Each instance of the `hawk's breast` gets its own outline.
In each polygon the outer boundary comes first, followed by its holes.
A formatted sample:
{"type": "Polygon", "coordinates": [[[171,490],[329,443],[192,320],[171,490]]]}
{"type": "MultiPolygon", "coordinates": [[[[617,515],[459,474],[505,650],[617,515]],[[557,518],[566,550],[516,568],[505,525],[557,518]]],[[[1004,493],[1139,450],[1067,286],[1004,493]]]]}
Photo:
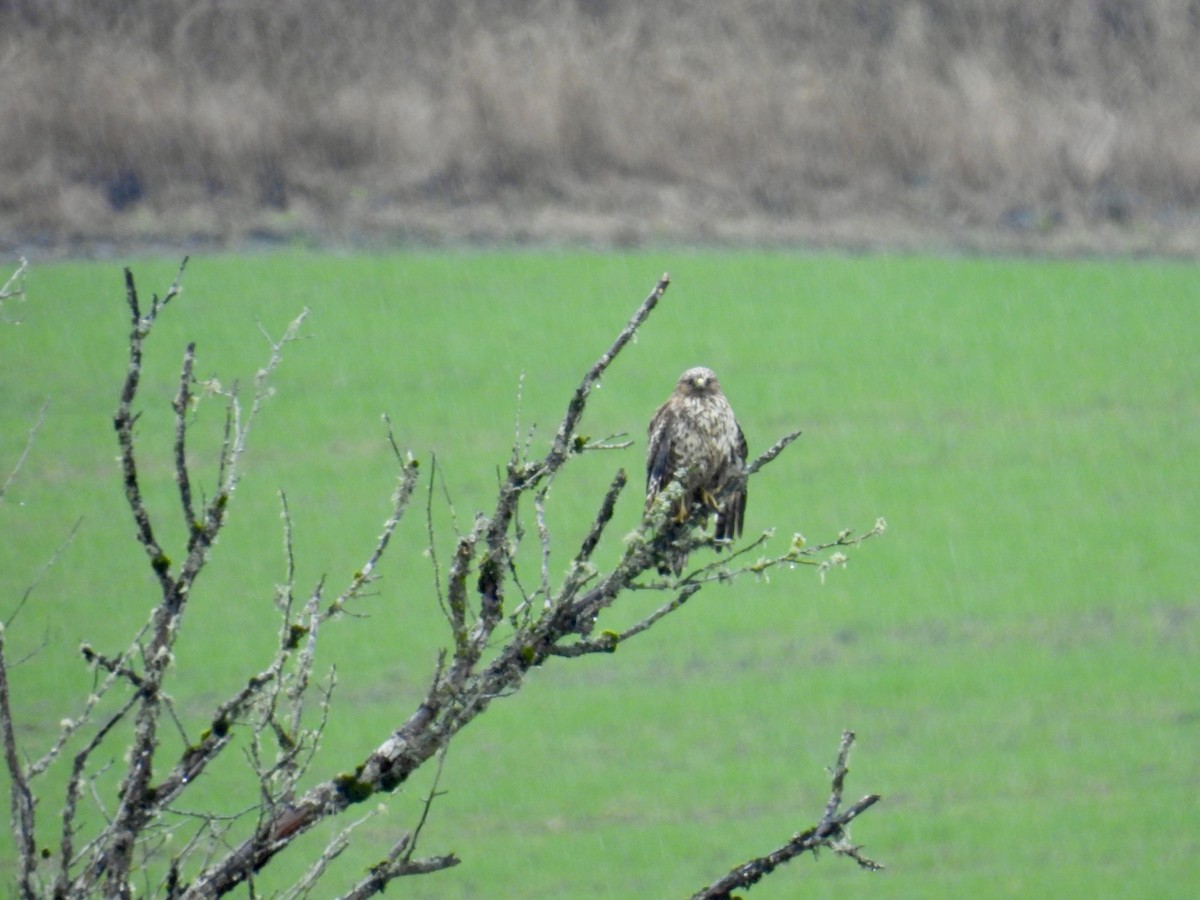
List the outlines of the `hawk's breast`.
{"type": "Polygon", "coordinates": [[[685,398],[683,402],[683,414],[677,421],[675,440],[679,456],[679,469],[691,467],[693,475],[689,480],[698,485],[707,485],[720,476],[737,452],[736,439],[738,428],[731,406],[723,396],[711,397],[685,398]]]}

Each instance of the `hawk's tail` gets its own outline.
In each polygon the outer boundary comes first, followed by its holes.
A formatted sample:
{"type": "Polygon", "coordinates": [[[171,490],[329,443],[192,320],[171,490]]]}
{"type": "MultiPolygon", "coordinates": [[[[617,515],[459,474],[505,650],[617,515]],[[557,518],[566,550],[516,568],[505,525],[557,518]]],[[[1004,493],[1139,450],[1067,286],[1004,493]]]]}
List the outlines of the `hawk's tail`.
{"type": "Polygon", "coordinates": [[[717,550],[721,550],[721,544],[731,542],[742,534],[745,509],[745,492],[738,492],[729,496],[717,514],[714,532],[717,550]]]}

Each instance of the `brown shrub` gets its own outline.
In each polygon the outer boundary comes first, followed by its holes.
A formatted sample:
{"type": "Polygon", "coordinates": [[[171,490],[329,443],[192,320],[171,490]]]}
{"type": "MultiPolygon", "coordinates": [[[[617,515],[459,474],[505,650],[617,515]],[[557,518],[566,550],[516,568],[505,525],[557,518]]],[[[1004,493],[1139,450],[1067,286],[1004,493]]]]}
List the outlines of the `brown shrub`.
{"type": "Polygon", "coordinates": [[[400,228],[410,221],[454,233],[453,212],[495,206],[513,212],[553,208],[643,232],[683,238],[740,234],[818,236],[830,216],[920,215],[947,228],[1119,223],[1200,218],[1200,91],[1195,87],[1194,60],[1200,57],[1200,3],[1177,0],[909,0],[744,1],[701,6],[678,0],[651,5],[625,0],[470,0],[464,3],[303,0],[209,4],[164,0],[150,6],[125,0],[0,1],[0,222],[8,235],[172,228],[176,220],[234,233],[288,215],[290,227],[320,231],[328,221],[400,228]]]}

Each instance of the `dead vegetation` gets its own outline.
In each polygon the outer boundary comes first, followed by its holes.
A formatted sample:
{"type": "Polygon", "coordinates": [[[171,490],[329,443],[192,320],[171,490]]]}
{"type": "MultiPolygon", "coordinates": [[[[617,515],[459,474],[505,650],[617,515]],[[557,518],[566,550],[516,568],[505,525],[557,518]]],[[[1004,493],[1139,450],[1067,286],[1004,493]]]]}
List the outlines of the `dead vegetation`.
{"type": "Polygon", "coordinates": [[[1193,68],[1200,49],[1200,2],[1180,0],[1000,0],[809,0],[799,4],[754,0],[701,7],[676,1],[650,5],[621,0],[360,3],[299,0],[210,4],[164,0],[152,8],[120,0],[0,0],[0,232],[14,245],[104,236],[240,240],[255,234],[335,240],[557,239],[618,243],[670,240],[923,244],[947,242],[1040,249],[1138,249],[1192,253],[1200,244],[1200,101],[1193,68]]]}

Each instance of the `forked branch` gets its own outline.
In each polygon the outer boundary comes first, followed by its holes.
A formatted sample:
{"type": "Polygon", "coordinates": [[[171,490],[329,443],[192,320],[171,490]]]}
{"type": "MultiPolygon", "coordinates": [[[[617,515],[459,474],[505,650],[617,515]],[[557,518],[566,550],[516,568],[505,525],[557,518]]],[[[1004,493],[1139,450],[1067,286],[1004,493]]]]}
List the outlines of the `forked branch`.
{"type": "Polygon", "coordinates": [[[729,900],[735,890],[748,889],[783,864],[805,853],[815,853],[822,848],[831,849],[835,854],[849,856],[865,869],[875,871],[884,867],[862,854],[861,848],[850,843],[848,828],[851,823],[881,799],[879,795],[871,794],[865,796],[845,809],[841,808],[843,787],[848,771],[848,755],[855,738],[854,732],[844,731],[842,737],[836,763],[832,772],[831,793],[820,821],[815,825],[795,835],[783,845],[765,856],[753,859],[736,867],[723,877],[706,888],[692,895],[691,900],[729,900]]]}

